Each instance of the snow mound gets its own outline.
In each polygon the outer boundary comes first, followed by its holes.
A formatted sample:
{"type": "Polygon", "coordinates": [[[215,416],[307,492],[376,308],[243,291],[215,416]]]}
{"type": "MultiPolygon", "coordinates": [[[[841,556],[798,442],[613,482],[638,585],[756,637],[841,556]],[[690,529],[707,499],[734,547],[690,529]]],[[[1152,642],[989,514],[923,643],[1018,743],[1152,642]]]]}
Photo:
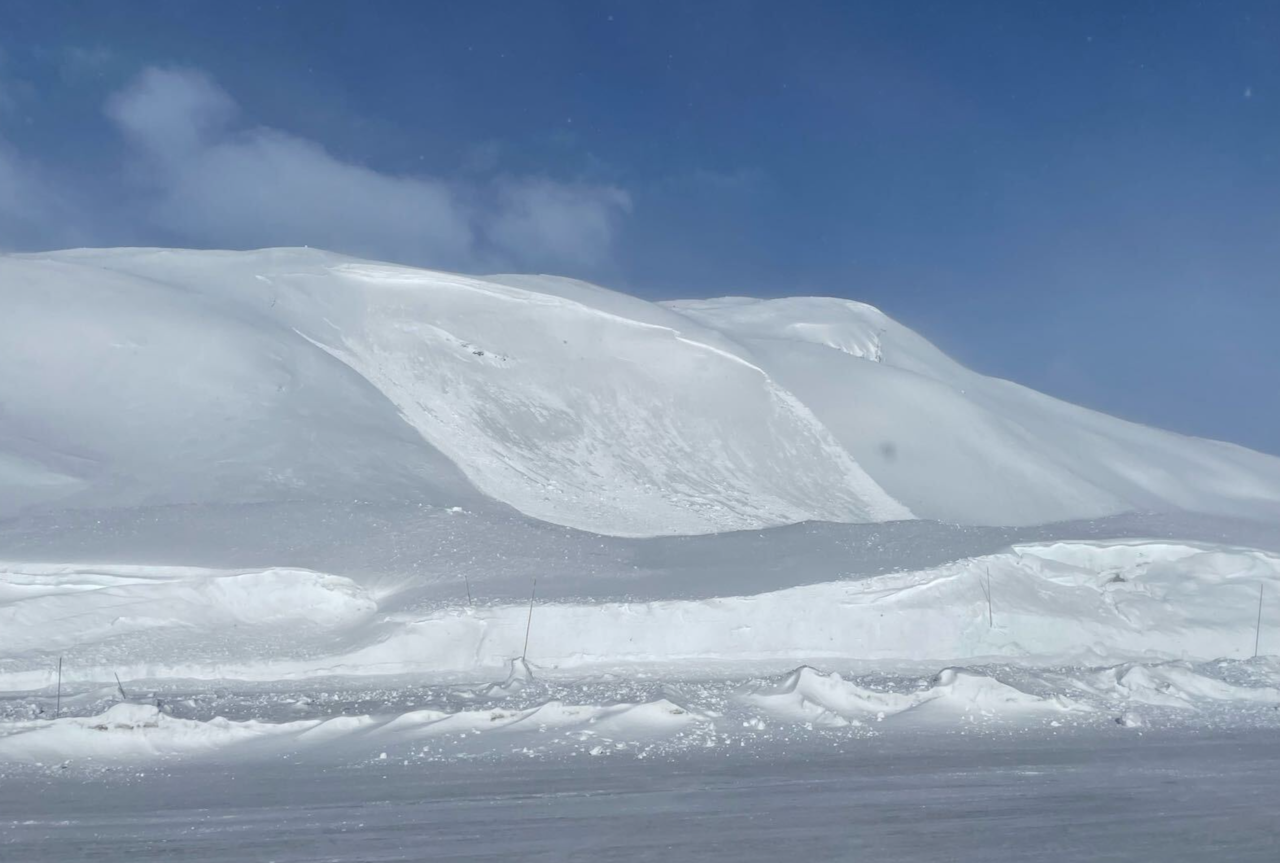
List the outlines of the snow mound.
{"type": "Polygon", "coordinates": [[[1116,700],[1155,706],[1192,709],[1205,702],[1280,704],[1280,689],[1274,685],[1245,685],[1234,683],[1202,673],[1185,662],[1170,662],[1155,665],[1129,664],[1101,670],[1078,681],[1077,685],[1086,691],[1116,700]]]}
{"type": "Polygon", "coordinates": [[[646,701],[599,704],[565,702],[554,698],[518,708],[495,707],[457,710],[424,709],[393,715],[348,715],[282,722],[232,721],[219,716],[206,721],[177,718],[149,704],[120,703],[95,716],[0,723],[0,762],[56,762],[68,759],[100,761],[139,760],[160,757],[191,757],[252,745],[269,757],[305,747],[372,747],[436,744],[455,754],[499,750],[531,737],[543,740],[552,735],[558,745],[599,743],[626,745],[671,739],[708,725],[709,716],[661,697],[646,701]]]}
{"type": "Polygon", "coordinates": [[[153,705],[129,702],[122,702],[111,707],[102,714],[88,719],[89,727],[99,731],[130,731],[149,728],[157,728],[163,715],[159,708],[153,705]]]}
{"type": "Polygon", "coordinates": [[[450,712],[433,709],[415,711],[398,716],[380,728],[381,732],[414,739],[486,734],[496,732],[578,732],[586,736],[604,739],[635,740],[672,734],[709,720],[703,714],[678,705],[663,697],[647,702],[604,705],[582,704],[567,704],[557,699],[522,708],[495,707],[450,712]]]}
{"type": "Polygon", "coordinates": [[[347,578],[304,570],[223,571],[184,567],[126,566],[70,566],[0,563],[0,657],[33,650],[51,651],[91,645],[108,638],[158,630],[219,631],[234,627],[275,628],[286,626],[310,626],[328,630],[349,627],[368,620],[378,607],[368,592],[347,578]]]}
{"type": "Polygon", "coordinates": [[[324,724],[323,720],[309,720],[287,723],[251,721],[237,722],[218,717],[206,722],[174,718],[149,704],[118,703],[99,715],[15,723],[0,723],[0,761],[56,761],[70,758],[103,761],[200,754],[277,735],[295,736],[324,724]]]}
{"type": "Polygon", "coordinates": [[[917,705],[919,701],[914,695],[890,692],[878,692],[845,680],[837,672],[824,673],[803,665],[777,682],[762,682],[747,687],[739,694],[742,700],[779,718],[801,722],[808,722],[820,727],[839,727],[858,723],[869,717],[882,717],[900,713],[917,705]]]}
{"type": "Polygon", "coordinates": [[[823,673],[805,665],[776,682],[763,682],[746,687],[739,696],[743,702],[761,709],[777,718],[824,727],[842,727],[918,711],[946,714],[977,714],[988,718],[1030,713],[1060,713],[1070,711],[1086,711],[1090,708],[1060,694],[1041,696],[1027,692],[982,673],[960,668],[947,668],[913,691],[879,691],[845,679],[837,672],[823,673]]]}
{"type": "MultiPolygon", "coordinates": [[[[515,753],[522,756],[597,755],[624,750],[639,754],[792,743],[811,733],[848,740],[947,728],[994,732],[1125,727],[1280,727],[1280,666],[1270,659],[1203,663],[1124,664],[1113,668],[1040,669],[1012,666],[948,667],[930,676],[865,669],[841,673],[804,666],[774,677],[663,680],[652,673],[539,678],[518,693],[498,694],[482,703],[474,684],[423,684],[419,678],[399,683],[326,680],[313,698],[286,698],[257,686],[237,695],[198,693],[166,701],[166,709],[185,714],[185,719],[147,704],[119,703],[97,714],[53,720],[38,717],[41,700],[31,700],[24,718],[0,721],[0,763],[197,757],[234,748],[237,758],[273,760],[295,754],[348,760],[393,757],[407,766],[415,760],[465,759],[515,753]],[[221,717],[226,710],[252,720],[232,721],[221,717]],[[363,712],[381,701],[379,712],[363,712]]],[[[72,695],[62,706],[77,710],[95,704],[100,692],[72,695]]]]}
{"type": "Polygon", "coordinates": [[[946,668],[934,678],[933,685],[921,695],[922,703],[937,709],[994,716],[1016,713],[1045,711],[1058,713],[1089,708],[1059,694],[1041,696],[1027,692],[987,675],[960,668],[946,668]]]}

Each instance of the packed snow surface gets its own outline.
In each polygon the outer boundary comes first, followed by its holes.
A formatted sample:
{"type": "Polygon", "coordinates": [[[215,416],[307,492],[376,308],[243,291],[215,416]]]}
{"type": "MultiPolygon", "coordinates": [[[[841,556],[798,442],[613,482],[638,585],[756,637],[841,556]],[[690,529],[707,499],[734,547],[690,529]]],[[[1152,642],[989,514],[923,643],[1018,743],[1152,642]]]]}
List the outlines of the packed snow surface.
{"type": "Polygon", "coordinates": [[[0,256],[0,368],[22,372],[0,376],[0,514],[60,509],[357,500],[471,507],[505,505],[543,521],[621,537],[710,533],[810,521],[879,522],[916,517],[975,524],[1033,524],[1143,510],[1186,510],[1256,518],[1280,512],[1280,459],[1115,420],[964,369],[916,334],[866,305],[834,299],[684,301],[659,305],[571,280],[543,277],[471,277],[364,261],[316,251],[207,252],[122,249],[0,256]]]}
{"type": "Polygon", "coordinates": [[[1280,794],[1280,757],[1273,730],[1160,732],[1109,725],[1091,732],[980,733],[972,726],[937,735],[885,735],[813,744],[794,741],[764,751],[725,740],[672,757],[644,757],[598,744],[600,755],[561,759],[526,755],[518,746],[505,759],[443,762],[390,746],[354,763],[316,761],[316,750],[293,750],[287,759],[109,762],[92,769],[77,761],[14,769],[0,781],[0,857],[25,863],[196,861],[204,863],[359,861],[474,861],[478,859],[572,861],[732,860],[736,863],[869,860],[887,863],[1025,863],[1030,860],[1189,863],[1275,863],[1277,846],[1273,802],[1280,794]]]}

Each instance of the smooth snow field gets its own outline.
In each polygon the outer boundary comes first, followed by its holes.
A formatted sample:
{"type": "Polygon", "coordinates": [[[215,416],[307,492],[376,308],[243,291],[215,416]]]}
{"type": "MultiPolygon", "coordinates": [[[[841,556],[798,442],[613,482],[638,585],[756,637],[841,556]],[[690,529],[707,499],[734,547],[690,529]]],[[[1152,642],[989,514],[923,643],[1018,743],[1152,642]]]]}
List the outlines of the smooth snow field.
{"type": "Polygon", "coordinates": [[[659,305],[576,281],[543,276],[458,276],[291,248],[245,253],[120,248],[0,257],[0,860],[222,860],[1280,860],[1280,466],[1273,456],[1126,423],[970,371],[869,305],[825,298],[688,300],[659,305]]]}

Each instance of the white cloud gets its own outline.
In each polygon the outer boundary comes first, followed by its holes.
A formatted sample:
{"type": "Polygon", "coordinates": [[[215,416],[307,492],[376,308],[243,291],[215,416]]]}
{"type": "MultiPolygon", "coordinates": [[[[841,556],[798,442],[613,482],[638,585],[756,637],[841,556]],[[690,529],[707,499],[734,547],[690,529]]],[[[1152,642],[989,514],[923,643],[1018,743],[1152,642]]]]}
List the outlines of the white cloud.
{"type": "Polygon", "coordinates": [[[446,267],[469,265],[474,243],[470,215],[443,181],[387,175],[338,159],[317,143],[266,127],[236,129],[237,105],[226,92],[197,71],[151,68],[108,101],[107,114],[135,148],[153,187],[148,192],[147,210],[155,223],[187,242],[233,248],[306,245],[446,267]]]}
{"type": "Polygon", "coordinates": [[[631,210],[631,198],[626,192],[616,187],[563,184],[544,179],[503,181],[499,188],[499,205],[488,231],[491,242],[518,260],[541,266],[552,266],[558,262],[593,268],[605,263],[620,219],[631,210]]]}
{"type": "Polygon", "coordinates": [[[317,143],[272,128],[240,126],[236,101],[206,76],[196,70],[149,68],[107,102],[107,115],[131,145],[143,183],[143,210],[153,227],[189,244],[235,248],[281,245],[309,245],[444,268],[528,267],[591,269],[608,263],[621,217],[631,209],[628,195],[615,187],[540,179],[504,179],[494,186],[432,177],[392,175],[339,159],[317,143]]]}
{"type": "Polygon", "coordinates": [[[168,160],[190,158],[225,133],[238,111],[235,101],[208,77],[194,70],[153,68],[145,69],[128,87],[110,96],[106,106],[106,114],[129,139],[146,151],[168,160]]]}
{"type": "MultiPolygon", "coordinates": [[[[233,97],[197,69],[147,68],[106,102],[105,113],[126,144],[131,169],[114,172],[95,184],[94,196],[80,192],[72,181],[78,172],[47,164],[0,141],[0,249],[43,249],[76,245],[112,245],[120,242],[230,248],[305,245],[427,266],[468,270],[538,270],[588,276],[608,266],[622,220],[632,207],[628,193],[614,186],[513,176],[486,182],[467,169],[455,177],[394,175],[336,157],[317,142],[269,127],[247,125],[233,97]]],[[[487,172],[499,156],[499,146],[482,144],[487,172]]]]}

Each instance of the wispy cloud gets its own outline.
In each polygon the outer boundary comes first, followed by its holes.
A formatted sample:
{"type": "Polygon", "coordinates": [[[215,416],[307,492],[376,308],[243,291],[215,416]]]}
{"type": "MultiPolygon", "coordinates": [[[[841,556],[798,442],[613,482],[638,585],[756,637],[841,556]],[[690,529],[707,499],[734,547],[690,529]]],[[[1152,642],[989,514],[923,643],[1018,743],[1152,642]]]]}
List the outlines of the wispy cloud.
{"type": "Polygon", "coordinates": [[[488,227],[488,239],[503,253],[536,266],[553,267],[559,262],[592,268],[602,265],[610,252],[619,219],[631,210],[631,198],[626,192],[615,187],[568,184],[540,178],[500,181],[498,191],[497,206],[488,227]]]}
{"type": "Polygon", "coordinates": [[[132,144],[141,169],[136,174],[152,187],[143,191],[147,217],[188,242],[229,247],[310,245],[445,267],[465,266],[472,261],[475,234],[469,212],[444,181],[389,175],[335,158],[318,143],[265,127],[240,127],[235,100],[207,77],[195,71],[151,68],[108,101],[107,114],[132,144]]]}
{"type": "MultiPolygon", "coordinates": [[[[334,156],[320,143],[275,128],[244,123],[234,97],[198,69],[149,67],[106,101],[105,114],[126,142],[129,161],[120,195],[128,202],[119,212],[90,214],[83,224],[109,224],[128,212],[133,235],[157,238],[157,242],[235,248],[287,245],[309,245],[448,269],[565,269],[580,273],[607,265],[631,199],[625,191],[612,186],[543,177],[510,177],[489,181],[469,177],[391,174],[334,156]]],[[[93,230],[68,232],[50,180],[57,166],[45,166],[43,173],[21,154],[0,148],[0,244],[11,247],[60,246],[73,234],[90,244],[95,241],[93,230]]],[[[119,236],[119,225],[102,235],[119,236]]]]}

